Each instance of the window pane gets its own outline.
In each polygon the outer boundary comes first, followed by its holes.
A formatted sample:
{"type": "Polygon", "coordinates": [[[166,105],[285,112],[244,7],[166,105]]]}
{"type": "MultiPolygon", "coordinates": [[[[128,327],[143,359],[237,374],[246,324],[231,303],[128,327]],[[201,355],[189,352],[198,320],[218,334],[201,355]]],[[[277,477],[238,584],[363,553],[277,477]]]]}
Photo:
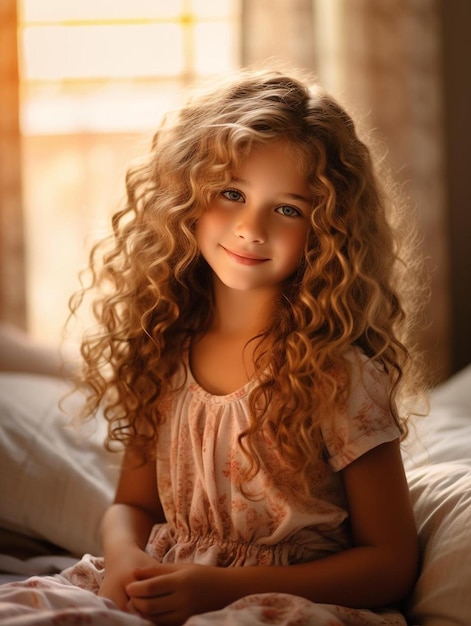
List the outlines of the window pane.
{"type": "Polygon", "coordinates": [[[228,18],[233,16],[235,12],[235,2],[232,0],[192,0],[192,9],[195,15],[199,18],[228,18]]]}
{"type": "Polygon", "coordinates": [[[138,76],[166,76],[180,74],[184,68],[182,31],[178,24],[162,23],[162,24],[110,26],[67,26],[29,27],[24,29],[24,62],[23,73],[25,79],[60,80],[66,78],[92,78],[138,76]]]}
{"type": "Polygon", "coordinates": [[[206,75],[222,73],[237,65],[237,49],[234,29],[226,22],[202,22],[195,25],[195,71],[200,75],[206,75]]]}
{"type": "Polygon", "coordinates": [[[21,130],[24,135],[41,135],[88,132],[99,133],[130,131],[147,132],[156,128],[163,114],[174,107],[181,100],[183,87],[177,79],[164,82],[110,84],[100,86],[87,84],[62,89],[31,87],[24,87],[24,99],[21,111],[21,130]]]}
{"type": "Polygon", "coordinates": [[[22,0],[23,18],[26,22],[59,22],[73,20],[88,20],[108,19],[163,18],[175,17],[181,14],[183,7],[183,0],[22,0]]]}

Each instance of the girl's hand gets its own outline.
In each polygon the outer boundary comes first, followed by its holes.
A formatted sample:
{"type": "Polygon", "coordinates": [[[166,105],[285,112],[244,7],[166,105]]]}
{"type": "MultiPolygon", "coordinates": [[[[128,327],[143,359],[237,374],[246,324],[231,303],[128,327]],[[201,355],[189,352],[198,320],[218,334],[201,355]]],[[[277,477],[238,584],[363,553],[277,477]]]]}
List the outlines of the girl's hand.
{"type": "Polygon", "coordinates": [[[134,575],[135,571],[140,571],[140,568],[150,568],[156,566],[156,561],[142,550],[136,548],[132,550],[123,550],[118,559],[116,558],[105,563],[105,574],[98,595],[105,597],[113,601],[120,609],[124,611],[128,610],[128,606],[129,598],[126,592],[126,586],[136,579],[134,575]]]}
{"type": "Polygon", "coordinates": [[[134,574],[135,581],[126,586],[126,592],[129,599],[128,611],[137,613],[161,626],[176,626],[182,624],[193,615],[221,608],[224,604],[221,600],[221,594],[217,592],[221,580],[224,576],[224,569],[211,566],[188,564],[154,564],[154,566],[136,570],[134,574]]]}

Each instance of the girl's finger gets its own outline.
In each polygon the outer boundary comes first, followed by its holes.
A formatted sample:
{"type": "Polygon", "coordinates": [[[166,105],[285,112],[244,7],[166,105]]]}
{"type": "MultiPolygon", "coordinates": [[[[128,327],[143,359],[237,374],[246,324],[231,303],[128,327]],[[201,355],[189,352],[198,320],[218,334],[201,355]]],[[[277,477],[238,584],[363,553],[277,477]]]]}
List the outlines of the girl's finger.
{"type": "Polygon", "coordinates": [[[169,620],[170,616],[178,609],[175,602],[175,596],[172,594],[162,596],[152,597],[141,598],[143,597],[135,597],[130,599],[129,603],[132,607],[132,611],[146,618],[153,620],[157,618],[169,620]]]}
{"type": "Polygon", "coordinates": [[[143,580],[154,577],[158,576],[166,571],[163,567],[155,566],[150,566],[143,568],[136,568],[133,573],[135,578],[138,580],[143,580]]]}
{"type": "Polygon", "coordinates": [[[156,575],[131,582],[126,587],[126,592],[129,597],[144,598],[164,596],[174,592],[174,588],[168,576],[156,575]]]}

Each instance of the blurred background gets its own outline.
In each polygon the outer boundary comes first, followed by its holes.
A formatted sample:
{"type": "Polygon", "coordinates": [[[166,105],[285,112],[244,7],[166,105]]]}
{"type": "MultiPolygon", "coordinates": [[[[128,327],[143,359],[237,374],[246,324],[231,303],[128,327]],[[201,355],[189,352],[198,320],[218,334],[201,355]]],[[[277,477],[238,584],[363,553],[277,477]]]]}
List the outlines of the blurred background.
{"type": "Polygon", "coordinates": [[[360,121],[360,125],[374,137],[411,205],[411,222],[418,220],[432,292],[417,340],[423,350],[432,382],[438,382],[471,362],[471,271],[470,122],[471,3],[467,0],[0,0],[0,320],[18,325],[43,342],[58,342],[66,318],[68,298],[78,286],[78,271],[84,267],[91,244],[108,231],[109,219],[123,195],[124,174],[130,162],[147,149],[148,141],[164,112],[177,106],[190,85],[272,57],[311,71],[360,121]]]}

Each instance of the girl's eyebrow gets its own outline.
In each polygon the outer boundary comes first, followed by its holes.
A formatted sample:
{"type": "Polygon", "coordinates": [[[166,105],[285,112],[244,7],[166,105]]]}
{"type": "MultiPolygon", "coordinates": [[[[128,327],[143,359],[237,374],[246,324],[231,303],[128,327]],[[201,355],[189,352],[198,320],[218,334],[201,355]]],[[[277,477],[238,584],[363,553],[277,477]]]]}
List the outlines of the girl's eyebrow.
{"type": "Polygon", "coordinates": [[[298,194],[292,193],[285,193],[287,194],[282,194],[282,195],[297,201],[300,201],[310,205],[312,204],[312,199],[306,197],[298,194]]]}
{"type": "Polygon", "coordinates": [[[248,186],[250,185],[248,181],[246,181],[246,180],[236,176],[232,176],[230,182],[244,185],[248,186]]]}
{"type": "MultiPolygon", "coordinates": [[[[294,193],[290,192],[282,192],[279,196],[297,201],[300,201],[310,205],[312,204],[312,198],[308,198],[299,194],[294,193]]],[[[246,180],[236,176],[232,176],[230,183],[245,185],[250,187],[250,183],[246,180]]]]}

